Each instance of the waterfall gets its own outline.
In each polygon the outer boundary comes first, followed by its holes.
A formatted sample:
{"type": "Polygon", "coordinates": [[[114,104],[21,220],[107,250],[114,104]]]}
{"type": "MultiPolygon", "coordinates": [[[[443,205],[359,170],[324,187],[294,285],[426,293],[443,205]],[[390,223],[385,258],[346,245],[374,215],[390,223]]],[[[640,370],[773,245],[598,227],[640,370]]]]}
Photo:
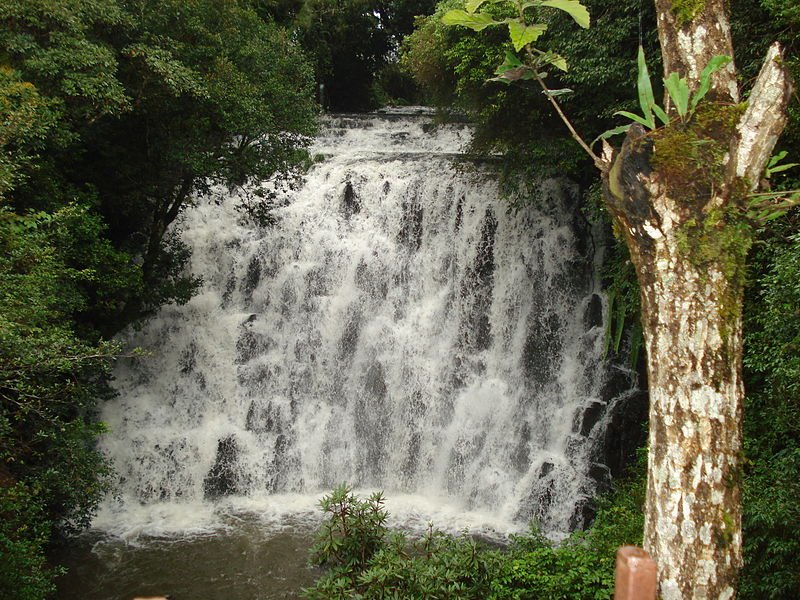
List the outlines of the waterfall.
{"type": "Polygon", "coordinates": [[[101,444],[120,476],[117,494],[107,500],[96,523],[102,527],[160,518],[189,529],[202,515],[217,514],[225,507],[275,507],[290,512],[342,482],[400,499],[399,512],[428,514],[447,506],[453,515],[480,514],[509,531],[535,518],[545,531],[558,535],[582,523],[582,509],[605,469],[593,461],[605,408],[602,311],[587,225],[576,217],[576,201],[563,183],[549,181],[502,199],[493,166],[464,155],[472,131],[464,123],[435,127],[429,114],[329,115],[312,151],[321,157],[297,189],[280,191],[272,227],[258,227],[237,210],[238,195],[217,190],[217,197],[201,198],[182,218],[179,234],[192,251],[191,271],[204,279],[201,291],[185,306],[167,306],[124,342],[147,350],[145,357],[122,360],[115,373],[118,395],[101,413],[110,430],[101,444]]]}

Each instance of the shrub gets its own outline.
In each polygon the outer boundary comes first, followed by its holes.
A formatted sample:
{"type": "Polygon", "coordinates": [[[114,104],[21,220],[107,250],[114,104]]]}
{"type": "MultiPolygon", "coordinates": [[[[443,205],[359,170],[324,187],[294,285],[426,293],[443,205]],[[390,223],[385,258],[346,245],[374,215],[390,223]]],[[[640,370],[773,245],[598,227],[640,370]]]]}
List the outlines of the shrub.
{"type": "Polygon", "coordinates": [[[312,561],[330,567],[313,588],[304,590],[304,597],[316,600],[346,598],[393,598],[503,600],[542,599],[599,600],[612,598],[614,558],[617,547],[624,544],[640,544],[643,520],[641,509],[644,497],[644,470],[640,467],[637,476],[616,486],[610,495],[599,500],[597,518],[589,531],[575,533],[561,544],[553,544],[533,525],[529,534],[513,537],[509,547],[501,550],[478,543],[466,533],[453,537],[435,529],[432,525],[421,539],[412,539],[403,533],[391,531],[386,525],[387,515],[382,494],[376,493],[366,500],[359,499],[344,485],[321,500],[321,507],[329,515],[312,550],[312,561]]]}

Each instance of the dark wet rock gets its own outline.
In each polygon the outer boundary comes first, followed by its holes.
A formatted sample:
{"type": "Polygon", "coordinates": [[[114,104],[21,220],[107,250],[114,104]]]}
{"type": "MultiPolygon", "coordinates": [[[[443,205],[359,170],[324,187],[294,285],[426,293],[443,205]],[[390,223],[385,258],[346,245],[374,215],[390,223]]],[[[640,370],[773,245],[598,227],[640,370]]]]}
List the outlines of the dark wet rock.
{"type": "Polygon", "coordinates": [[[550,461],[546,461],[542,463],[540,468],[538,478],[543,479],[552,472],[554,468],[554,464],[550,461]]]}
{"type": "Polygon", "coordinates": [[[512,463],[518,472],[522,473],[527,469],[530,462],[530,448],[531,432],[529,424],[524,420],[516,437],[518,441],[517,445],[512,455],[512,463]]]}
{"type": "Polygon", "coordinates": [[[600,420],[605,412],[605,403],[598,401],[593,401],[586,406],[578,415],[573,430],[578,432],[583,436],[589,436],[590,433],[600,420]]]}
{"type": "Polygon", "coordinates": [[[569,527],[570,531],[589,528],[596,516],[596,508],[593,502],[588,499],[581,499],[576,504],[572,514],[569,520],[569,527]]]}
{"type": "Polygon", "coordinates": [[[291,441],[287,435],[281,434],[277,436],[274,447],[274,454],[272,462],[269,466],[268,473],[267,490],[271,492],[281,492],[298,491],[298,489],[292,489],[291,483],[292,481],[291,474],[299,471],[300,465],[297,457],[292,451],[291,441]]]}
{"type": "Polygon", "coordinates": [[[235,438],[230,435],[218,441],[215,462],[204,481],[204,494],[206,499],[213,500],[226,496],[243,492],[243,483],[241,475],[237,467],[239,448],[235,438]]]}
{"type": "Polygon", "coordinates": [[[494,274],[494,244],[497,225],[497,221],[491,210],[487,210],[483,224],[480,242],[474,263],[465,277],[461,287],[460,294],[467,307],[466,321],[462,327],[462,343],[465,349],[479,351],[488,349],[491,345],[493,339],[489,317],[491,309],[494,274]]]}
{"type": "Polygon", "coordinates": [[[379,270],[372,268],[362,259],[356,268],[354,277],[356,286],[374,299],[383,300],[387,297],[389,288],[388,282],[379,270]]]}
{"type": "Polygon", "coordinates": [[[462,225],[463,217],[463,205],[465,200],[465,196],[463,194],[459,196],[456,207],[455,223],[454,225],[456,234],[460,231],[462,225]]]}
{"type": "Polygon", "coordinates": [[[610,469],[607,465],[599,463],[592,463],[589,468],[588,475],[596,484],[598,492],[602,493],[610,488],[611,482],[611,474],[610,469]]]}
{"type": "Polygon", "coordinates": [[[253,256],[249,261],[245,277],[242,286],[242,293],[246,302],[249,302],[252,298],[254,290],[256,289],[261,279],[261,264],[257,256],[253,256]]]}
{"type": "Polygon", "coordinates": [[[321,267],[317,267],[308,271],[305,276],[305,280],[307,293],[308,296],[319,296],[328,293],[328,285],[325,276],[324,271],[321,267]]]}
{"type": "Polygon", "coordinates": [[[191,374],[194,370],[196,366],[197,347],[195,342],[191,341],[181,355],[179,362],[180,366],[179,368],[181,373],[185,375],[191,374]]]}
{"type": "Polygon", "coordinates": [[[268,336],[255,331],[246,325],[253,322],[249,320],[245,325],[236,342],[236,364],[243,364],[251,360],[256,357],[264,354],[274,345],[274,341],[268,336]]]}
{"type": "Polygon", "coordinates": [[[604,437],[602,453],[605,463],[614,477],[619,477],[623,475],[627,467],[635,461],[637,450],[645,445],[647,438],[647,425],[649,404],[647,392],[636,390],[626,394],[614,404],[604,437]]]}
{"type": "Polygon", "coordinates": [[[598,294],[592,294],[584,313],[584,326],[587,331],[595,327],[603,326],[603,311],[602,300],[598,294]]]}
{"type": "Polygon", "coordinates": [[[354,188],[352,182],[348,181],[346,184],[340,206],[342,214],[348,219],[361,211],[361,204],[357,196],[354,188]]]}

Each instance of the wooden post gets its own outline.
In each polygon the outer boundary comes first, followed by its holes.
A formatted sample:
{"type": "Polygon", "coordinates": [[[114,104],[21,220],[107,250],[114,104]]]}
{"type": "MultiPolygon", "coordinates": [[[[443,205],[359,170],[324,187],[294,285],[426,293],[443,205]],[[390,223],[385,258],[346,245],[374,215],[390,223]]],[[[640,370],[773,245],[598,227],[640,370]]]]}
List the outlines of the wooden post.
{"type": "Polygon", "coordinates": [[[656,564],[646,551],[634,546],[624,546],[618,549],[616,556],[615,579],[615,589],[614,600],[656,600],[657,587],[656,564]]]}

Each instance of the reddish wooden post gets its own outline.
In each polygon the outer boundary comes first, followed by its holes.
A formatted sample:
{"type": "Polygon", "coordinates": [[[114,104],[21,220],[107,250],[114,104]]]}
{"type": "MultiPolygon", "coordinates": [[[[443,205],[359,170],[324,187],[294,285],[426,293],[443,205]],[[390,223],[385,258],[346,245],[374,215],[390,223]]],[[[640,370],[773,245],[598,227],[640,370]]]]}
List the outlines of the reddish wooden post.
{"type": "Polygon", "coordinates": [[[614,600],[656,600],[657,588],[656,564],[644,549],[633,546],[623,546],[618,549],[616,556],[615,579],[615,589],[614,600]]]}

